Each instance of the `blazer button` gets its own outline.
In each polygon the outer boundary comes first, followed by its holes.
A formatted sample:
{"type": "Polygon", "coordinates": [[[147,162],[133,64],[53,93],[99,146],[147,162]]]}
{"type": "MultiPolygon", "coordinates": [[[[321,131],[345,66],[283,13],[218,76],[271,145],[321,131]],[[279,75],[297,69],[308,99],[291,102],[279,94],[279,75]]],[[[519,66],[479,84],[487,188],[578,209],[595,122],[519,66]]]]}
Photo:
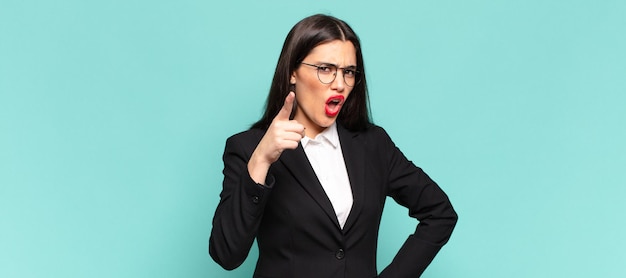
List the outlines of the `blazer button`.
{"type": "Polygon", "coordinates": [[[252,198],[252,202],[256,204],[260,203],[259,202],[259,197],[257,196],[253,196],[252,198]]]}
{"type": "Polygon", "coordinates": [[[343,249],[340,249],[336,252],[335,257],[339,260],[340,260],[344,258],[345,257],[345,253],[343,249]]]}

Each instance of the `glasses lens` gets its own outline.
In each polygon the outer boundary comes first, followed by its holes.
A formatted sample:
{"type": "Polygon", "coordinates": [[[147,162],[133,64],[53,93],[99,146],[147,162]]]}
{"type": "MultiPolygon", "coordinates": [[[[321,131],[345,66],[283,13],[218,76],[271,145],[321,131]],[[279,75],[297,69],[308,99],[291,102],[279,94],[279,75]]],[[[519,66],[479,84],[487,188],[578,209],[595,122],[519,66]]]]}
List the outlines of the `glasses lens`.
{"type": "MultiPolygon", "coordinates": [[[[319,65],[317,71],[319,80],[325,84],[330,84],[335,80],[337,76],[338,68],[334,65],[319,65]]],[[[343,76],[344,82],[346,86],[353,87],[355,84],[358,77],[356,69],[352,68],[346,68],[341,70],[343,76]]]]}
{"type": "Polygon", "coordinates": [[[322,66],[318,66],[318,77],[321,82],[327,84],[332,83],[336,77],[337,72],[337,68],[335,66],[331,65],[320,65],[322,66]]]}
{"type": "Polygon", "coordinates": [[[357,73],[355,69],[348,68],[343,70],[343,75],[345,84],[350,87],[353,87],[357,78],[357,73]]]}

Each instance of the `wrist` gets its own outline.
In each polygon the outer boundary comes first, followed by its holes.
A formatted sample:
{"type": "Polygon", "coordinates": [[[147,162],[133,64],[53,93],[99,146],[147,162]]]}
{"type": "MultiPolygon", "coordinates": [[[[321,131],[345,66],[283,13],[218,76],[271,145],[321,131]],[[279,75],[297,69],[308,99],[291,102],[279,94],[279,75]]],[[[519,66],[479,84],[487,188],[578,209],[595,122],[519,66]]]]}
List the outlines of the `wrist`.
{"type": "Polygon", "coordinates": [[[266,177],[270,167],[271,163],[269,163],[265,160],[259,157],[253,153],[247,165],[248,171],[250,176],[256,183],[264,185],[265,183],[266,177]]]}

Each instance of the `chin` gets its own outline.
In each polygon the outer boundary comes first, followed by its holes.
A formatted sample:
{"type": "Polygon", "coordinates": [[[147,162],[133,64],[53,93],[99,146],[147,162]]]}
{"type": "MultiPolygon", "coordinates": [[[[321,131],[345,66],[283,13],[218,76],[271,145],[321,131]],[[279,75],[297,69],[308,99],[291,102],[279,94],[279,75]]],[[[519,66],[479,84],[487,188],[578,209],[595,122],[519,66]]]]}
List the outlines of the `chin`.
{"type": "Polygon", "coordinates": [[[332,118],[334,119],[328,119],[323,121],[318,125],[321,127],[326,128],[330,127],[334,122],[335,124],[336,118],[332,118]]]}

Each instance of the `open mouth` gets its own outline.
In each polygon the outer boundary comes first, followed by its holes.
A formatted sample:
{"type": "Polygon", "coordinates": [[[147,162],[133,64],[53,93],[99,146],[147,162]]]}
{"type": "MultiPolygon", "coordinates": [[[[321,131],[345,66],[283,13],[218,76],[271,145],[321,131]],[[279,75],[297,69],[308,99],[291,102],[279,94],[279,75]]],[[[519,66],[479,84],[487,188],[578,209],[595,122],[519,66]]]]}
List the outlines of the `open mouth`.
{"type": "Polygon", "coordinates": [[[325,111],[327,116],[331,117],[335,117],[339,112],[344,102],[344,96],[340,95],[335,95],[327,99],[325,106],[325,111]]]}

